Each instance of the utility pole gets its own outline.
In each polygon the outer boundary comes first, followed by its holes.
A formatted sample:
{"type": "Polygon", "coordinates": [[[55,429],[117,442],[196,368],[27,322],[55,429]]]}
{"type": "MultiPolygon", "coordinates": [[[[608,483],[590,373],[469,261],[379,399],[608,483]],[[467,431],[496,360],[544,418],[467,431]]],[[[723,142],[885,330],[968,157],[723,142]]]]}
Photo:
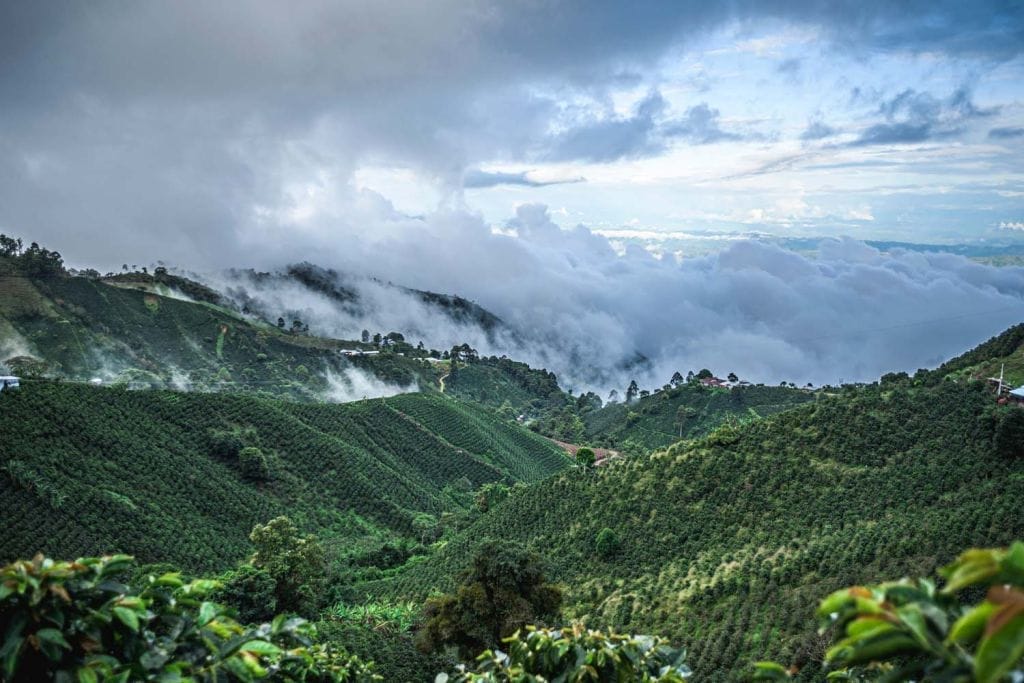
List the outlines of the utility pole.
{"type": "Polygon", "coordinates": [[[1004,362],[1001,367],[997,392],[997,399],[1001,397],[1003,388],[1003,382],[1005,366],[1004,362]]]}

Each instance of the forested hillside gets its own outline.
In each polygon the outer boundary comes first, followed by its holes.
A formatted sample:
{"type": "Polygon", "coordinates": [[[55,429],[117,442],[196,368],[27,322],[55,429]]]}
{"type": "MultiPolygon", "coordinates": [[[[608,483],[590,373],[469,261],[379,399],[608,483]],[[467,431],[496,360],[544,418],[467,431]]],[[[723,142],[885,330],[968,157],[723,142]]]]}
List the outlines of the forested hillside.
{"type": "Polygon", "coordinates": [[[726,421],[742,422],[767,416],[814,400],[814,393],[789,387],[745,386],[730,389],[708,388],[695,384],[681,384],[676,387],[664,389],[631,403],[612,403],[602,408],[585,413],[583,417],[584,439],[591,444],[629,451],[666,447],[682,439],[702,436],[726,421]]]}
{"type": "Polygon", "coordinates": [[[441,515],[471,508],[475,490],[489,482],[534,482],[567,466],[561,451],[542,437],[494,418],[484,410],[437,395],[416,394],[339,405],[284,402],[240,395],[137,391],[27,381],[20,391],[0,394],[0,469],[0,506],[4,511],[5,532],[0,539],[0,560],[32,556],[37,550],[64,557],[119,551],[132,553],[143,562],[169,562],[192,571],[221,570],[250,553],[248,535],[254,525],[285,514],[335,548],[337,557],[372,552],[393,540],[428,541],[441,532],[441,515]]]}
{"type": "Polygon", "coordinates": [[[964,354],[945,363],[933,372],[941,376],[960,378],[986,379],[990,377],[998,377],[1003,371],[1006,383],[1014,387],[1024,384],[1024,324],[1019,324],[992,338],[964,354]]]}
{"type": "Polygon", "coordinates": [[[500,410],[504,417],[510,418],[520,416],[533,417],[563,406],[570,397],[560,388],[555,375],[543,369],[534,369],[526,364],[503,357],[485,357],[475,359],[470,363],[458,366],[456,371],[445,378],[445,389],[447,393],[500,410]]]}
{"type": "Polygon", "coordinates": [[[807,680],[821,680],[814,672],[828,639],[812,630],[815,599],[839,587],[907,574],[928,574],[968,546],[1005,544],[1024,533],[1019,501],[1024,500],[1024,461],[1016,440],[1007,446],[1003,427],[1020,408],[996,408],[993,397],[981,384],[948,382],[916,387],[909,382],[849,390],[759,421],[721,428],[705,438],[594,470],[572,470],[513,494],[434,556],[392,580],[366,585],[377,594],[421,599],[435,589],[450,589],[452,577],[473,556],[473,548],[485,537],[522,542],[549,560],[554,577],[567,587],[565,619],[578,618],[603,627],[663,634],[687,646],[696,681],[743,680],[755,660],[770,659],[803,666],[807,680]]]}

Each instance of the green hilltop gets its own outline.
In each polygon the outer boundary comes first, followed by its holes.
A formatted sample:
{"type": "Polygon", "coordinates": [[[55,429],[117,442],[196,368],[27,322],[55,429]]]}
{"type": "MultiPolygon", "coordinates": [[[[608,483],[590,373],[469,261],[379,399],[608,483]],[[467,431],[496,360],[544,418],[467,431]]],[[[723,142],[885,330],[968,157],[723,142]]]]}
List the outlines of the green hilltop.
{"type": "Polygon", "coordinates": [[[597,410],[586,412],[583,417],[584,439],[598,446],[631,451],[664,448],[678,441],[704,435],[725,422],[754,420],[792,408],[815,399],[814,394],[808,391],[787,387],[755,386],[738,386],[731,389],[711,388],[685,383],[675,387],[667,387],[639,399],[634,403],[612,403],[597,410]]]}

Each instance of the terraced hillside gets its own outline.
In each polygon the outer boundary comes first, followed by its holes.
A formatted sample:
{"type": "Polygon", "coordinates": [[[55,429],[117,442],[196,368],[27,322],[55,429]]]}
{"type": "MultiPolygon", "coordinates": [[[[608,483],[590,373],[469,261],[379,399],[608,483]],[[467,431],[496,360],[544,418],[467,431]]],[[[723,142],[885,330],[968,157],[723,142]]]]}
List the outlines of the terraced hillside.
{"type": "Polygon", "coordinates": [[[664,448],[682,439],[702,436],[727,421],[746,421],[771,415],[814,400],[816,396],[811,392],[785,387],[755,386],[737,387],[730,390],[682,385],[678,387],[660,391],[630,404],[614,403],[583,415],[584,439],[596,445],[632,450],[664,448]]]}
{"type": "Polygon", "coordinates": [[[722,427],[703,439],[684,442],[649,456],[626,459],[595,471],[572,470],[514,493],[432,557],[389,580],[365,586],[379,595],[419,599],[436,589],[446,590],[484,537],[522,542],[548,559],[554,577],[568,588],[564,619],[579,618],[591,625],[666,635],[688,647],[696,681],[746,680],[752,661],[768,658],[801,666],[804,680],[822,680],[818,665],[828,638],[815,633],[812,611],[820,597],[839,587],[905,575],[926,575],[967,547],[1003,545],[1024,534],[1020,503],[1024,498],[1024,457],[993,448],[999,425],[1013,418],[1020,407],[996,407],[993,396],[982,384],[945,382],[919,387],[908,381],[898,385],[872,386],[830,397],[748,424],[722,427]],[[607,528],[618,541],[599,553],[596,537],[607,528]]]}
{"type": "Polygon", "coordinates": [[[249,554],[248,534],[254,525],[285,513],[307,530],[317,532],[339,554],[355,554],[394,539],[419,540],[426,529],[436,528],[442,513],[469,509],[475,489],[488,482],[536,481],[560,471],[568,462],[560,450],[543,438],[443,396],[413,395],[339,405],[283,402],[235,394],[190,394],[27,382],[20,392],[0,394],[0,469],[0,506],[4,510],[5,533],[0,536],[0,560],[31,556],[38,551],[64,557],[122,551],[136,555],[143,562],[169,562],[191,570],[220,570],[249,554]]]}

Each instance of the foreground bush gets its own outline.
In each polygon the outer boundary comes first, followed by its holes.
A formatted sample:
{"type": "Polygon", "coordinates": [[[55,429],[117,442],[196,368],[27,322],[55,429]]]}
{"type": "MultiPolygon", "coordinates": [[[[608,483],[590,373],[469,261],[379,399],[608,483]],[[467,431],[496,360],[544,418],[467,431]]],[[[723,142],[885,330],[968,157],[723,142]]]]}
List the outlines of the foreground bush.
{"type": "MultiPolygon", "coordinates": [[[[825,653],[826,664],[835,669],[829,679],[868,681],[975,682],[1024,681],[1024,543],[1016,542],[1008,549],[968,550],[941,572],[947,584],[940,590],[928,579],[905,580],[868,587],[858,586],[838,591],[823,600],[818,610],[822,631],[834,630],[841,639],[825,653]],[[961,604],[961,595],[985,595],[985,600],[973,605],[961,604]]],[[[781,680],[790,678],[790,672],[775,663],[758,663],[755,680],[781,680]]]]}
{"type": "Polygon", "coordinates": [[[528,627],[503,641],[508,652],[487,650],[478,657],[475,669],[469,670],[464,666],[453,675],[439,674],[435,683],[504,683],[508,682],[539,683],[546,681],[621,683],[678,683],[686,680],[691,672],[684,662],[686,652],[671,647],[662,639],[650,636],[624,636],[587,630],[575,625],[570,629],[540,629],[528,627]]]}
{"type": "Polygon", "coordinates": [[[7,681],[53,680],[86,683],[101,681],[242,681],[265,680],[290,681],[378,681],[368,665],[344,652],[314,643],[315,629],[305,620],[280,616],[258,627],[244,627],[229,616],[227,608],[203,598],[217,586],[214,581],[200,580],[184,583],[177,573],[146,577],[143,588],[136,590],[126,586],[133,558],[124,555],[59,562],[39,556],[30,561],[17,561],[0,569],[0,679],[7,681]]]}

